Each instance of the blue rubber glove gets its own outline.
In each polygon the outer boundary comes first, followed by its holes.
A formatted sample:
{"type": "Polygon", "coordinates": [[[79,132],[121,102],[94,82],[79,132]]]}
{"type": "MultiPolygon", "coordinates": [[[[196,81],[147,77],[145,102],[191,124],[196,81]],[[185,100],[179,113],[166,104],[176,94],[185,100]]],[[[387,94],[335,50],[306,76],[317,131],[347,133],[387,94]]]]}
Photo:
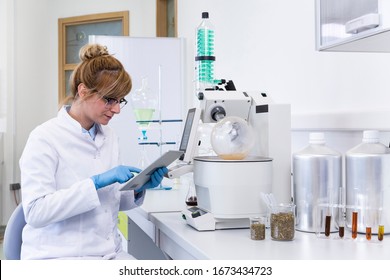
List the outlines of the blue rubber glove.
{"type": "Polygon", "coordinates": [[[107,186],[117,182],[120,183],[124,183],[131,179],[134,175],[133,172],[137,173],[141,172],[141,170],[137,168],[129,166],[120,165],[114,168],[113,168],[108,171],[91,177],[95,185],[96,189],[99,189],[107,186]]]}
{"type": "Polygon", "coordinates": [[[154,188],[160,185],[161,181],[162,181],[165,174],[168,173],[168,169],[165,167],[160,167],[152,173],[149,181],[139,188],[140,189],[135,190],[136,193],[139,193],[147,189],[154,188]]]}

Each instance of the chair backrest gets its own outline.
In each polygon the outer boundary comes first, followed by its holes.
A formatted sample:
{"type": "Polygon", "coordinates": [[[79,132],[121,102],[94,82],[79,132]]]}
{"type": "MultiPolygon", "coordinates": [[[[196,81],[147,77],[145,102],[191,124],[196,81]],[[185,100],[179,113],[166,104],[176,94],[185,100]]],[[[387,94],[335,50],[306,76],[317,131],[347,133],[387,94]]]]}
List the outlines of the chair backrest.
{"type": "Polygon", "coordinates": [[[11,216],[6,226],[4,234],[3,247],[3,252],[6,260],[16,260],[20,259],[21,252],[22,238],[22,233],[23,229],[26,224],[23,211],[22,204],[19,204],[14,211],[11,216]]]}

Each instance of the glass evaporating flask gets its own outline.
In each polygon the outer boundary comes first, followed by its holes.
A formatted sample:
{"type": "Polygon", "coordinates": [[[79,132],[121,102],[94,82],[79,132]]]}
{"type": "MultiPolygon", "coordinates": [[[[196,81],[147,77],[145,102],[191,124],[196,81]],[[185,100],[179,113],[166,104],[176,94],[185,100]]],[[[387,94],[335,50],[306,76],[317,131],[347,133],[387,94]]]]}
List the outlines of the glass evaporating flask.
{"type": "Polygon", "coordinates": [[[196,52],[195,61],[196,87],[196,91],[202,91],[206,89],[214,88],[214,64],[215,60],[214,49],[214,28],[210,21],[208,12],[202,12],[202,20],[201,24],[197,27],[196,32],[196,52]]]}

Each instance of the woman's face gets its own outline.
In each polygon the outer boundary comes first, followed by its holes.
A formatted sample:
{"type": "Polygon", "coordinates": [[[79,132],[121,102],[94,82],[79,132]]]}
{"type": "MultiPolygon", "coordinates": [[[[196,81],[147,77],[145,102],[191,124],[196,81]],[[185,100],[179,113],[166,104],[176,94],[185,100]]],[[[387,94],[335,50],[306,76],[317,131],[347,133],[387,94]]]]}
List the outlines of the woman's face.
{"type": "Polygon", "coordinates": [[[107,100],[103,98],[96,94],[88,95],[87,92],[88,92],[84,85],[81,84],[79,87],[80,105],[80,110],[79,115],[82,115],[82,122],[85,124],[83,125],[91,127],[94,123],[98,123],[103,125],[107,125],[114,115],[120,113],[120,104],[118,103],[111,105],[107,104],[107,100]]]}
{"type": "Polygon", "coordinates": [[[97,95],[94,95],[85,101],[85,112],[86,114],[92,122],[93,123],[98,123],[103,125],[107,125],[114,115],[120,113],[120,106],[118,102],[114,105],[110,106],[106,105],[107,101],[103,98],[97,95]]]}

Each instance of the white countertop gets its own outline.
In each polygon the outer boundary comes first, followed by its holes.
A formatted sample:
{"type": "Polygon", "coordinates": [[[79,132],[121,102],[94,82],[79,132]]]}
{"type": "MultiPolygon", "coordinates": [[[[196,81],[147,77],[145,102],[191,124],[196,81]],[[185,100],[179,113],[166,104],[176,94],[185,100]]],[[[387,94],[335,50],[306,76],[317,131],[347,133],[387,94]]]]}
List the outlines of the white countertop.
{"type": "Polygon", "coordinates": [[[133,210],[124,211],[130,219],[140,227],[144,233],[148,236],[155,242],[156,240],[156,228],[154,224],[150,220],[150,215],[154,213],[167,213],[174,212],[178,213],[182,211],[186,207],[185,200],[186,192],[185,188],[179,188],[177,189],[165,190],[159,189],[155,190],[151,189],[146,191],[146,195],[143,204],[139,207],[132,209],[133,210]]]}
{"type": "Polygon", "coordinates": [[[319,238],[313,233],[295,232],[295,237],[293,241],[277,241],[271,240],[268,228],[265,240],[251,240],[249,236],[249,229],[237,229],[206,231],[198,231],[191,227],[182,218],[181,211],[186,208],[185,200],[186,188],[168,190],[148,190],[142,206],[126,212],[131,219],[142,228],[145,233],[165,252],[173,259],[212,259],[216,260],[229,259],[233,260],[246,259],[266,259],[270,260],[297,259],[309,260],[314,259],[320,260],[333,259],[379,259],[390,260],[390,235],[385,235],[384,240],[380,243],[374,234],[371,241],[365,240],[365,235],[359,235],[356,240],[351,239],[350,231],[346,231],[345,240],[340,240],[335,237],[327,238],[319,238]]]}
{"type": "Polygon", "coordinates": [[[125,211],[128,215],[134,212],[136,212],[140,215],[149,220],[149,216],[153,213],[174,212],[181,212],[186,206],[185,202],[186,190],[182,188],[177,188],[179,189],[163,190],[159,189],[155,190],[151,189],[146,191],[144,202],[141,206],[128,211],[125,211]]]}
{"type": "Polygon", "coordinates": [[[373,236],[371,241],[365,240],[365,235],[359,235],[356,240],[351,239],[350,232],[346,231],[346,236],[344,240],[336,239],[336,237],[324,238],[319,238],[313,233],[305,233],[296,231],[294,241],[277,241],[271,240],[268,229],[267,235],[265,240],[251,240],[249,236],[249,229],[239,229],[207,231],[199,232],[188,225],[178,212],[171,213],[155,213],[151,214],[151,221],[160,232],[160,247],[170,255],[173,259],[179,258],[210,259],[216,260],[227,259],[235,260],[242,259],[256,259],[279,260],[293,259],[310,260],[315,259],[319,260],[332,259],[384,259],[390,260],[390,236],[385,236],[382,242],[377,241],[377,235],[373,236]]]}

